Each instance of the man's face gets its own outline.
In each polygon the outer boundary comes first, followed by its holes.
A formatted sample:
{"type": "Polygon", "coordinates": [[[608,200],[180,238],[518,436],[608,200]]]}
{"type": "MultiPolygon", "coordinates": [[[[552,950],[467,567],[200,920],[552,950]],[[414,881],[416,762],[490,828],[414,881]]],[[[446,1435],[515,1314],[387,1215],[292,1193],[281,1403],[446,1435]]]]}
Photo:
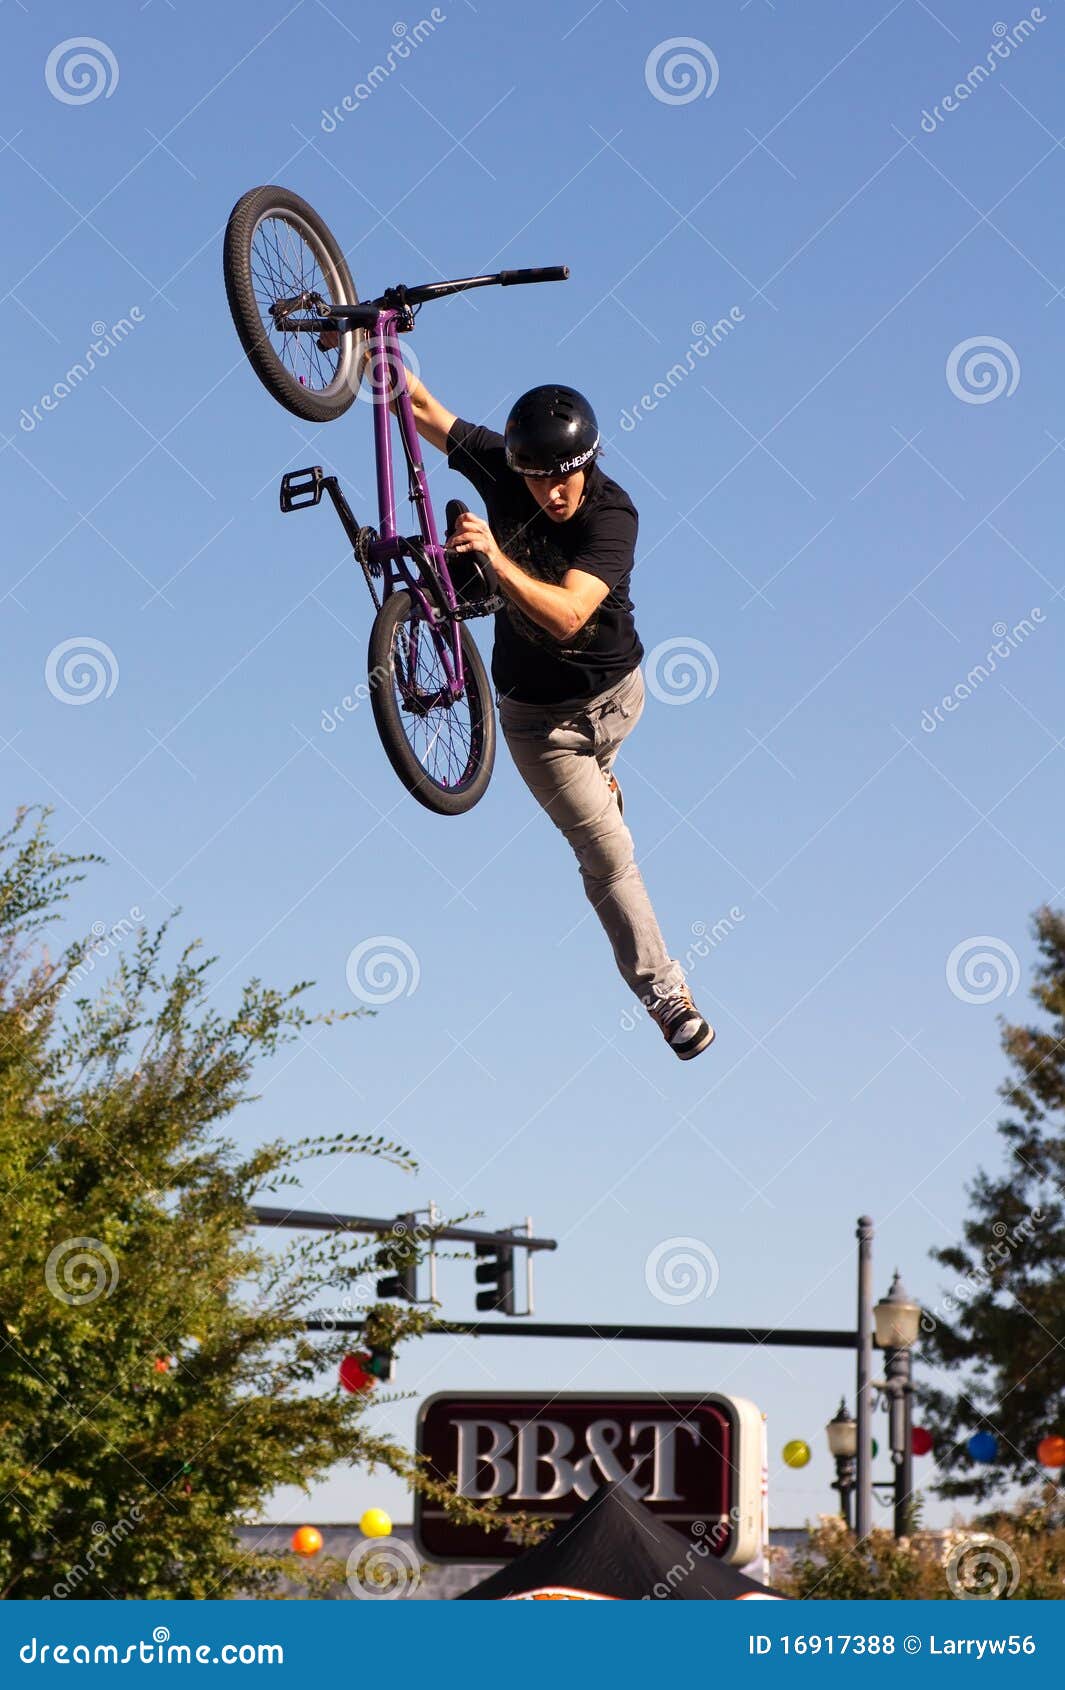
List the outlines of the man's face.
{"type": "Polygon", "coordinates": [[[555,521],[564,522],[574,515],[580,504],[585,484],[585,471],[581,469],[566,475],[543,477],[524,477],[525,484],[540,507],[555,521]]]}

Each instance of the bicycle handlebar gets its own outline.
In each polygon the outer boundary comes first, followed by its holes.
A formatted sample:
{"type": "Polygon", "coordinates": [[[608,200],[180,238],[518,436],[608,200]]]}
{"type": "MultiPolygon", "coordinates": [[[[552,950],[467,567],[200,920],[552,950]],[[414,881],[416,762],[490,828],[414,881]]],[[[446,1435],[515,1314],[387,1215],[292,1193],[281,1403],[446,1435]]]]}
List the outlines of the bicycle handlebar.
{"type": "Polygon", "coordinates": [[[295,317],[292,312],[307,308],[311,296],[303,295],[298,299],[277,301],[271,311],[278,329],[293,332],[320,332],[329,324],[339,324],[350,330],[375,328],[382,310],[409,307],[471,289],[492,285],[505,286],[567,280],[570,274],[568,265],[507,270],[492,274],[418,286],[389,289],[377,299],[353,304],[335,303],[325,310],[323,301],[318,301],[318,318],[295,317]]]}
{"type": "Polygon", "coordinates": [[[503,286],[532,283],[559,281],[568,279],[570,273],[567,265],[502,271],[498,275],[498,283],[503,286]]]}
{"type": "MultiPolygon", "coordinates": [[[[404,288],[402,292],[404,301],[412,306],[479,287],[562,280],[569,279],[569,267],[564,265],[542,268],[507,270],[496,273],[404,288]]],[[[401,290],[391,290],[373,303],[384,309],[394,303],[396,294],[401,290]]]]}

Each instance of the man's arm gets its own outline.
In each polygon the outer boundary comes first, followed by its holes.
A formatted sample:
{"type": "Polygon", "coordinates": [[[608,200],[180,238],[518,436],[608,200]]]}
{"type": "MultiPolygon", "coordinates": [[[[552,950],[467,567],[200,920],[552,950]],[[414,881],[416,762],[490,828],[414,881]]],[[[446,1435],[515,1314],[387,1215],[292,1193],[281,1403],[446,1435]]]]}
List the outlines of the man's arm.
{"type": "Polygon", "coordinates": [[[527,616],[565,646],[584,625],[609,592],[607,585],[596,577],[578,569],[569,569],[558,585],[542,581],[528,574],[497,550],[492,558],[502,590],[527,616]]]}
{"type": "Polygon", "coordinates": [[[609,588],[601,579],[577,568],[569,569],[558,584],[541,581],[525,572],[501,551],[485,521],[467,512],[460,518],[450,545],[455,550],[475,550],[487,556],[495,569],[502,591],[532,620],[564,645],[580,630],[607,595],[609,588]]]}
{"type": "Polygon", "coordinates": [[[407,381],[416,427],[420,436],[439,450],[446,452],[448,437],[457,417],[435,399],[418,377],[408,370],[407,381]]]}

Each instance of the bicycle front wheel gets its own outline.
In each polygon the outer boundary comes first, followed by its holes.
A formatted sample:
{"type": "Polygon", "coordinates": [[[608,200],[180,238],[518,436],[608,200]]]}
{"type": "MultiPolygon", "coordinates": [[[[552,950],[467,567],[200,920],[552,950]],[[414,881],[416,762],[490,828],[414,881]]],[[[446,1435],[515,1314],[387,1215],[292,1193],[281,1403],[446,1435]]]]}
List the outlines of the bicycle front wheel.
{"type": "Polygon", "coordinates": [[[356,395],[364,331],[344,331],[335,336],[336,346],[321,345],[321,332],[280,330],[271,308],[287,305],[293,316],[303,320],[313,316],[316,304],[356,304],[357,296],[345,257],[329,228],[306,201],[283,187],[268,185],[248,191],[234,206],[225,233],[223,265],[228,304],[242,345],[257,375],[276,400],[299,417],[317,424],[337,419],[349,408],[356,395]]]}
{"type": "Polygon", "coordinates": [[[374,620],[370,637],[368,659],[373,714],[384,748],[399,779],[419,802],[439,815],[456,815],[471,809],[487,791],[494,763],[496,731],[490,683],[476,645],[465,624],[460,625],[466,688],[458,700],[451,699],[440,653],[430,625],[416,613],[408,591],[390,593],[374,620]]]}

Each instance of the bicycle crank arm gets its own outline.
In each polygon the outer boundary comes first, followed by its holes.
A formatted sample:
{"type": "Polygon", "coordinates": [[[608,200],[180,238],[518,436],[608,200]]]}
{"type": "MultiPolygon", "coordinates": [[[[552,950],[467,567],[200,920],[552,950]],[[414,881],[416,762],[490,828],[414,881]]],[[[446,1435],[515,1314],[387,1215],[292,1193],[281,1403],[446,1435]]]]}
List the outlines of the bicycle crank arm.
{"type": "Polygon", "coordinates": [[[352,546],[358,552],[363,530],[356,520],[335,475],[325,475],[321,466],[313,466],[307,469],[287,472],[282,476],[280,490],[280,509],[285,513],[319,504],[324,491],[329,495],[352,546]]]}
{"type": "MultiPolygon", "coordinates": [[[[374,529],[361,526],[357,521],[335,475],[325,475],[320,465],[305,469],[286,473],[281,477],[280,496],[280,509],[285,513],[320,504],[323,492],[328,493],[358,561],[368,575],[381,576],[381,566],[369,559],[369,547],[378,538],[374,529]]],[[[371,591],[377,603],[377,597],[371,585],[371,591]]]]}

